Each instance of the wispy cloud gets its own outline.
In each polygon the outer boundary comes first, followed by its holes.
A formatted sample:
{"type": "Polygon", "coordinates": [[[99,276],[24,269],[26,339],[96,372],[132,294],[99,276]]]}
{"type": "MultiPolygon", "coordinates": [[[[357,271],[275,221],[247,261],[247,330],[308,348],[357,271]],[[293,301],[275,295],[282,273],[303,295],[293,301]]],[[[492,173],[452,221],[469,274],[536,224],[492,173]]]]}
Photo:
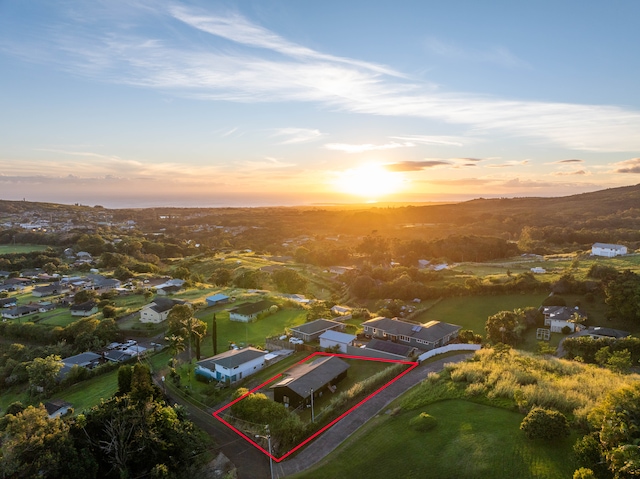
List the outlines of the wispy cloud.
{"type": "MultiPolygon", "coordinates": [[[[24,35],[18,39],[4,37],[5,51],[31,57],[34,61],[59,62],[60,68],[103,81],[160,89],[180,95],[204,99],[243,102],[315,102],[331,109],[362,114],[422,118],[470,127],[473,138],[482,138],[494,133],[506,137],[528,137],[541,139],[570,149],[588,151],[640,151],[640,112],[617,106],[525,101],[504,99],[482,95],[436,89],[430,84],[413,80],[387,66],[324,53],[292,42],[236,13],[213,13],[184,6],[171,6],[167,9],[157,8],[152,17],[155,28],[166,28],[170,35],[161,41],[149,35],[142,22],[151,21],[142,14],[133,14],[119,22],[104,23],[99,15],[85,14],[81,25],[74,18],[47,26],[47,37],[38,41],[24,35]],[[175,34],[178,25],[206,33],[196,41],[187,35],[175,34]],[[21,42],[27,42],[31,48],[21,48],[21,42]]],[[[505,64],[527,66],[504,47],[491,47],[480,58],[505,64]]],[[[423,143],[461,145],[459,139],[424,137],[423,143]]],[[[439,47],[442,54],[462,54],[445,45],[439,47]]],[[[417,143],[419,137],[396,137],[398,141],[417,143]]]]}
{"type": "Polygon", "coordinates": [[[622,173],[626,174],[629,173],[633,173],[637,174],[640,173],[640,158],[633,158],[631,159],[620,162],[614,164],[615,170],[613,170],[617,173],[622,173]]]}
{"type": "Polygon", "coordinates": [[[440,166],[449,166],[451,163],[447,161],[439,160],[424,160],[422,161],[406,161],[384,165],[385,169],[395,172],[402,172],[417,171],[429,169],[440,166]]]}
{"type": "Polygon", "coordinates": [[[380,144],[355,144],[333,143],[324,145],[326,149],[345,152],[348,153],[360,153],[369,151],[386,150],[399,148],[412,147],[416,145],[408,142],[403,143],[393,142],[392,143],[380,144]]]}
{"type": "Polygon", "coordinates": [[[530,64],[514,55],[508,48],[498,45],[490,46],[483,50],[477,49],[473,50],[461,47],[453,43],[434,38],[430,38],[425,41],[425,45],[428,50],[440,56],[462,60],[469,62],[489,63],[511,68],[521,68],[530,69],[532,68],[530,64]]]}
{"type": "Polygon", "coordinates": [[[561,160],[554,162],[548,164],[579,164],[584,162],[583,160],[579,159],[563,159],[565,160],[561,160]]]}
{"type": "Polygon", "coordinates": [[[281,128],[274,131],[271,137],[282,138],[279,144],[285,145],[290,144],[305,143],[317,140],[324,136],[322,132],[316,129],[294,128],[281,128]]]}
{"type": "Polygon", "coordinates": [[[581,169],[582,170],[568,171],[564,171],[554,172],[553,175],[556,176],[586,176],[591,174],[591,173],[585,170],[581,169]]]}
{"type": "Polygon", "coordinates": [[[490,164],[484,165],[485,167],[490,168],[507,168],[519,166],[525,166],[529,164],[529,160],[523,160],[519,161],[513,160],[512,161],[508,161],[503,163],[494,164],[490,164]]]}
{"type": "Polygon", "coordinates": [[[468,138],[449,136],[424,136],[418,135],[414,136],[410,135],[408,136],[392,136],[391,138],[393,139],[410,142],[410,143],[430,145],[462,146],[471,143],[472,140],[468,138]]]}
{"type": "Polygon", "coordinates": [[[246,163],[251,169],[255,170],[276,169],[287,168],[292,167],[297,165],[294,163],[290,163],[284,162],[278,158],[270,157],[264,157],[263,161],[251,161],[246,163]]]}

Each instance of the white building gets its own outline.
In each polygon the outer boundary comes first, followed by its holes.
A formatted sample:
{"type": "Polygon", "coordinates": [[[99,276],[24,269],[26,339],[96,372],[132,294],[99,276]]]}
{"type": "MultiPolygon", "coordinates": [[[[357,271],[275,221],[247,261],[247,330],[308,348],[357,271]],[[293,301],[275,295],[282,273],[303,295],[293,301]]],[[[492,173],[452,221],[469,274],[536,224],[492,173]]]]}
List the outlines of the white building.
{"type": "Polygon", "coordinates": [[[259,371],[264,367],[266,352],[248,346],[247,348],[227,351],[212,357],[197,362],[197,366],[210,371],[216,380],[233,383],[259,371]]]}
{"type": "Polygon", "coordinates": [[[332,330],[329,330],[322,333],[319,338],[320,342],[320,347],[325,349],[330,348],[337,346],[340,353],[347,353],[347,346],[353,345],[353,341],[357,338],[355,335],[344,333],[332,330]]]}
{"type": "Polygon", "coordinates": [[[613,257],[627,254],[627,247],[622,245],[601,243],[594,243],[592,246],[592,256],[613,257]]]}

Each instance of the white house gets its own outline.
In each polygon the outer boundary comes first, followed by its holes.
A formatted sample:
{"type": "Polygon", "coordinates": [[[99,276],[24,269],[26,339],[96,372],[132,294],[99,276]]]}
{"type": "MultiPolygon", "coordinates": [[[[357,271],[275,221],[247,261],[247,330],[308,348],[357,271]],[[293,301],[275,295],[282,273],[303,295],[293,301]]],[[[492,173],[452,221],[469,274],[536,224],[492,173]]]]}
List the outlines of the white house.
{"type": "Polygon", "coordinates": [[[601,243],[594,243],[592,246],[592,251],[591,255],[595,256],[610,257],[614,257],[619,255],[623,255],[627,254],[627,247],[622,245],[601,243]]]}
{"type": "Polygon", "coordinates": [[[336,316],[340,316],[347,315],[351,313],[351,308],[347,306],[339,305],[334,305],[331,309],[332,314],[336,316]]]}
{"type": "Polygon", "coordinates": [[[140,322],[145,323],[154,323],[156,324],[166,320],[171,309],[177,304],[185,304],[185,301],[159,297],[156,297],[153,302],[147,305],[140,310],[140,322]]]}
{"type": "Polygon", "coordinates": [[[229,382],[233,383],[259,371],[264,367],[266,352],[250,347],[242,349],[233,349],[203,360],[197,362],[197,368],[201,368],[207,370],[217,381],[229,382]]]}
{"type": "Polygon", "coordinates": [[[97,304],[93,301],[86,301],[86,302],[75,304],[70,307],[71,315],[74,316],[84,316],[82,317],[90,316],[98,312],[98,308],[97,304]]]}
{"type": "Polygon", "coordinates": [[[329,348],[338,347],[339,352],[343,353],[347,353],[347,346],[353,345],[353,341],[357,338],[355,335],[340,332],[333,330],[327,330],[319,336],[320,343],[320,347],[325,349],[329,348]]]}
{"type": "Polygon", "coordinates": [[[273,302],[266,300],[262,300],[254,303],[243,303],[229,310],[229,319],[232,321],[247,322],[251,322],[258,319],[262,315],[268,312],[274,304],[273,302]]]}
{"type": "Polygon", "coordinates": [[[572,333],[581,329],[581,323],[587,318],[586,314],[577,308],[572,308],[561,306],[547,306],[543,308],[544,319],[545,318],[544,324],[550,327],[550,332],[562,332],[563,327],[568,327],[572,333]],[[573,315],[577,313],[581,321],[576,322],[573,315]]]}
{"type": "Polygon", "coordinates": [[[546,269],[545,269],[541,267],[534,267],[530,269],[531,272],[535,274],[542,274],[546,273],[546,269]]]}

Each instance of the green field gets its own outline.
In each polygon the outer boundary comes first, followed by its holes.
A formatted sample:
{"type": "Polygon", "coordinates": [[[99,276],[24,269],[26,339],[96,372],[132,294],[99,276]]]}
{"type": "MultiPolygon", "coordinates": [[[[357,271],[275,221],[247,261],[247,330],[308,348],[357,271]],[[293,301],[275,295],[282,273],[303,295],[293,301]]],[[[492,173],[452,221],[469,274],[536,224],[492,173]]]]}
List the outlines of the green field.
{"type": "Polygon", "coordinates": [[[462,326],[462,329],[469,329],[480,335],[485,336],[485,324],[488,317],[500,311],[513,310],[517,308],[534,307],[539,307],[548,294],[520,294],[489,296],[476,296],[445,298],[433,307],[413,319],[418,322],[423,323],[434,320],[446,322],[462,326]]]}
{"type": "Polygon", "coordinates": [[[99,404],[101,399],[107,399],[113,396],[118,389],[118,369],[109,372],[76,384],[56,395],[56,398],[60,398],[72,404],[75,412],[77,414],[90,408],[95,405],[99,404]]]}
{"type": "Polygon", "coordinates": [[[461,400],[447,400],[427,406],[424,411],[435,417],[438,423],[435,429],[427,432],[416,432],[409,427],[409,420],[422,411],[408,411],[395,416],[387,415],[378,416],[354,434],[346,444],[341,446],[311,470],[291,477],[298,479],[326,479],[350,477],[366,477],[370,479],[404,478],[457,479],[494,478],[545,479],[568,478],[572,476],[575,466],[571,459],[574,437],[559,441],[548,442],[528,440],[518,429],[523,416],[518,413],[461,400]]]}
{"type": "Polygon", "coordinates": [[[43,251],[51,247],[46,245],[40,245],[18,244],[13,244],[11,245],[0,245],[0,255],[5,254],[21,254],[40,251],[43,251]]]}

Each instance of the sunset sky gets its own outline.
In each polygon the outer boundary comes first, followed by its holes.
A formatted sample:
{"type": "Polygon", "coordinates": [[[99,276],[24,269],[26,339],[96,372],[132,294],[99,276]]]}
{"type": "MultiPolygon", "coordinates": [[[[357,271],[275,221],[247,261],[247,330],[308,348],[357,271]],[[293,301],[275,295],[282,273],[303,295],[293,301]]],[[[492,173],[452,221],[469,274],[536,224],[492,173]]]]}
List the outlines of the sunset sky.
{"type": "Polygon", "coordinates": [[[467,1],[278,0],[177,2],[157,0],[53,1],[0,0],[0,198],[110,206],[248,206],[385,201],[420,202],[503,196],[558,196],[640,183],[640,61],[638,31],[640,4],[637,0],[467,1]]]}

